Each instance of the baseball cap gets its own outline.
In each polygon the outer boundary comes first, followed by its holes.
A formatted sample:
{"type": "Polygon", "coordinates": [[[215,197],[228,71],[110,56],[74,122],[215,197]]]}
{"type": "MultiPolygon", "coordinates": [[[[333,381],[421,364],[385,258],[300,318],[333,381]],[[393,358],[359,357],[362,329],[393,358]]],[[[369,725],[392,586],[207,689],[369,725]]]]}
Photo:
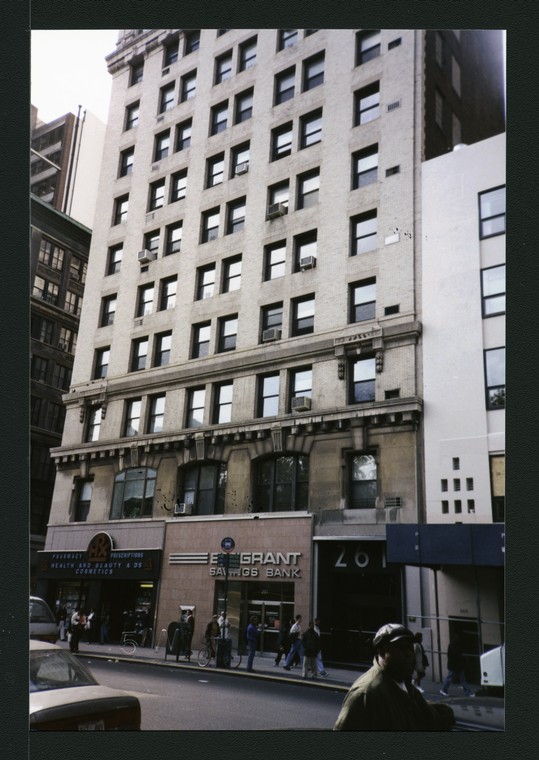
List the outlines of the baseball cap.
{"type": "Polygon", "coordinates": [[[376,649],[382,643],[392,643],[400,639],[405,638],[414,639],[414,633],[401,624],[389,623],[381,627],[374,636],[373,645],[376,649]]]}

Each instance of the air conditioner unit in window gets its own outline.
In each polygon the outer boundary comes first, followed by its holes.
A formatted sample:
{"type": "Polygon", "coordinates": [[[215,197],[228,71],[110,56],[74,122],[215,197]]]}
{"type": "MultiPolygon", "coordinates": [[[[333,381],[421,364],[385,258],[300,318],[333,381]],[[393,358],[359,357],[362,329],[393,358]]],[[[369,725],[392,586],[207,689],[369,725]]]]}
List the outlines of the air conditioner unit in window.
{"type": "Polygon", "coordinates": [[[238,175],[244,174],[248,172],[249,170],[249,163],[247,160],[236,165],[235,170],[235,174],[238,175]]]}
{"type": "Polygon", "coordinates": [[[180,503],[176,502],[174,506],[174,516],[187,515],[192,515],[192,504],[180,503]]]}
{"type": "Polygon", "coordinates": [[[291,407],[293,412],[309,411],[311,408],[311,398],[306,396],[299,396],[292,398],[291,407]]]}
{"type": "Polygon", "coordinates": [[[276,203],[268,206],[267,215],[269,220],[286,214],[287,214],[288,208],[284,203],[276,203]]]}
{"type": "Polygon", "coordinates": [[[146,264],[156,259],[156,252],[145,249],[138,252],[138,260],[140,264],[146,264]]]}
{"type": "Polygon", "coordinates": [[[282,332],[280,328],[269,328],[264,330],[262,334],[262,342],[268,342],[278,340],[281,338],[282,332]]]}
{"type": "Polygon", "coordinates": [[[300,266],[301,270],[314,268],[316,265],[316,256],[311,255],[300,258],[300,266]]]}

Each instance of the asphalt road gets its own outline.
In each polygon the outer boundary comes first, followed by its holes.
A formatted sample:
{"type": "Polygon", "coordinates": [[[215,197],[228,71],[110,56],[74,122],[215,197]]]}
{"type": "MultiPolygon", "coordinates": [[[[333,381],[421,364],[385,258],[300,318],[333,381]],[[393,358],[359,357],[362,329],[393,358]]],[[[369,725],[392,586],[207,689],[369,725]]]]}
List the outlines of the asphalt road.
{"type": "Polygon", "coordinates": [[[175,731],[198,730],[332,730],[344,696],[342,692],[331,689],[310,688],[288,681],[264,681],[207,670],[194,671],[162,668],[136,663],[81,658],[86,662],[101,684],[126,690],[140,698],[142,713],[142,730],[168,730],[175,731]]]}

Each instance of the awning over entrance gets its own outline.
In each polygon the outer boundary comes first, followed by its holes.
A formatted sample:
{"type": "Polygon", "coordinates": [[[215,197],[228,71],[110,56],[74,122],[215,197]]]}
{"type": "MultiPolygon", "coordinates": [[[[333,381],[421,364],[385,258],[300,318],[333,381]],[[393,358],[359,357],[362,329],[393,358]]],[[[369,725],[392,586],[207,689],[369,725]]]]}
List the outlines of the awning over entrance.
{"type": "Polygon", "coordinates": [[[410,525],[387,525],[387,562],[419,566],[437,567],[445,565],[503,566],[505,557],[505,528],[503,524],[473,525],[423,525],[414,524],[410,525]]]}

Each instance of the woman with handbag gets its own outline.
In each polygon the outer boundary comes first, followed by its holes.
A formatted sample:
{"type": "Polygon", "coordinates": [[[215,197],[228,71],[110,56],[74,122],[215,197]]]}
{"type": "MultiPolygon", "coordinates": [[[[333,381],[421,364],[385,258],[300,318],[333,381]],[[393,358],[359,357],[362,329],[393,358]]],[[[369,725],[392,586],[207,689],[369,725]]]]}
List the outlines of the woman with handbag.
{"type": "Polygon", "coordinates": [[[422,693],[424,693],[424,689],[420,685],[422,679],[425,675],[425,670],[429,663],[422,644],[422,635],[419,631],[414,637],[415,668],[415,677],[412,682],[415,687],[422,693]]]}

